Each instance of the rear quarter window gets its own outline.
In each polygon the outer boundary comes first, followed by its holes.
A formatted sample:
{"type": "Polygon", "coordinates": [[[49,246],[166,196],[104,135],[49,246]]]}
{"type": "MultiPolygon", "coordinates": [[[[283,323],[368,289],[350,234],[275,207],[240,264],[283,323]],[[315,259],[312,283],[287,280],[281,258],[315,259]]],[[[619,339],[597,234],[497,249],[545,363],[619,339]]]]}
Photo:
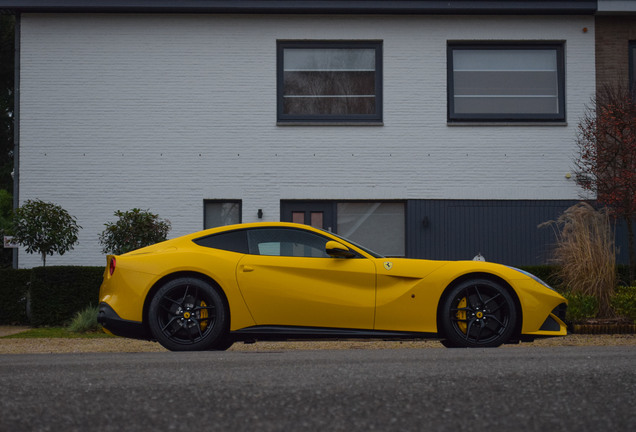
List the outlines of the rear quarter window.
{"type": "Polygon", "coordinates": [[[247,238],[247,230],[236,230],[238,231],[233,231],[210,235],[193,240],[194,243],[200,246],[245,254],[249,254],[247,238]]]}

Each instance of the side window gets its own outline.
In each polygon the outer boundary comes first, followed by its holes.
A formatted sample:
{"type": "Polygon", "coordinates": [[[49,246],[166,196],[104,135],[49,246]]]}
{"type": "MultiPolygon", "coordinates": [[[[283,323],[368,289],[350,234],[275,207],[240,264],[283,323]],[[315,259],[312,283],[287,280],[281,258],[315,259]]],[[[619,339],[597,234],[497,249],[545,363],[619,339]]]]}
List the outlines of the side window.
{"type": "Polygon", "coordinates": [[[262,229],[256,229],[248,231],[248,241],[250,254],[258,255],[279,256],[329,258],[325,251],[325,246],[328,240],[327,238],[313,233],[295,229],[279,228],[266,228],[262,229]]]}
{"type": "Polygon", "coordinates": [[[448,43],[448,121],[565,121],[565,85],[564,52],[563,43],[542,43],[538,44],[518,43],[493,44],[489,43],[448,43]]]}
{"type": "Polygon", "coordinates": [[[238,230],[234,231],[226,232],[218,234],[215,234],[193,240],[197,245],[205,247],[223,250],[245,254],[249,253],[246,230],[238,230]]]}

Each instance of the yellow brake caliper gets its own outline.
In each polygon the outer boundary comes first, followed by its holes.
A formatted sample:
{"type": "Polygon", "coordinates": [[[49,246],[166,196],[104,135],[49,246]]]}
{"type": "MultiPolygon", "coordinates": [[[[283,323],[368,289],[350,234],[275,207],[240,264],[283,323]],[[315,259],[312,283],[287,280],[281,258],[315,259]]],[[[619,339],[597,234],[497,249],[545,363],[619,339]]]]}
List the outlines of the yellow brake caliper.
{"type": "Polygon", "coordinates": [[[200,327],[201,331],[204,331],[208,325],[208,321],[204,319],[209,317],[208,311],[207,309],[203,309],[207,306],[205,302],[201,301],[200,305],[202,309],[200,310],[200,320],[201,318],[200,327]]]}
{"type": "MultiPolygon", "coordinates": [[[[460,329],[463,333],[466,333],[467,329],[467,324],[466,322],[467,314],[466,310],[458,310],[456,314],[457,319],[460,320],[457,324],[460,329]]],[[[466,307],[467,303],[467,301],[466,297],[463,297],[457,305],[458,309],[462,309],[466,307]]]]}

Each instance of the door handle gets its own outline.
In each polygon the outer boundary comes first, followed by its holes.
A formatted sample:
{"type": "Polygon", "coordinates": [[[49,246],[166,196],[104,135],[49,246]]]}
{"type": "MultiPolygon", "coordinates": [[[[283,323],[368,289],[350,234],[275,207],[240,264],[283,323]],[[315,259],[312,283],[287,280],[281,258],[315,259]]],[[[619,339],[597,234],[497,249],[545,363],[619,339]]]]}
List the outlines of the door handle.
{"type": "Polygon", "coordinates": [[[255,269],[254,268],[250,266],[244,266],[246,265],[242,266],[242,271],[245,272],[251,272],[255,269]]]}

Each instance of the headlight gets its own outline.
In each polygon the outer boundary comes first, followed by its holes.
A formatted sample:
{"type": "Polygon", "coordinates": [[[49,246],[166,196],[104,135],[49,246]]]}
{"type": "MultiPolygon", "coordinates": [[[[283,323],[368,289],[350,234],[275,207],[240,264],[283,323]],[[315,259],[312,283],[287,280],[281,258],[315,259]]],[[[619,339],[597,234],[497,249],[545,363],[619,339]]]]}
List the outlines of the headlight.
{"type": "Polygon", "coordinates": [[[546,287],[551,290],[555,291],[557,291],[545,282],[536,276],[528,272],[518,268],[512,267],[508,267],[519,272],[531,278],[535,281],[546,287]]]}

